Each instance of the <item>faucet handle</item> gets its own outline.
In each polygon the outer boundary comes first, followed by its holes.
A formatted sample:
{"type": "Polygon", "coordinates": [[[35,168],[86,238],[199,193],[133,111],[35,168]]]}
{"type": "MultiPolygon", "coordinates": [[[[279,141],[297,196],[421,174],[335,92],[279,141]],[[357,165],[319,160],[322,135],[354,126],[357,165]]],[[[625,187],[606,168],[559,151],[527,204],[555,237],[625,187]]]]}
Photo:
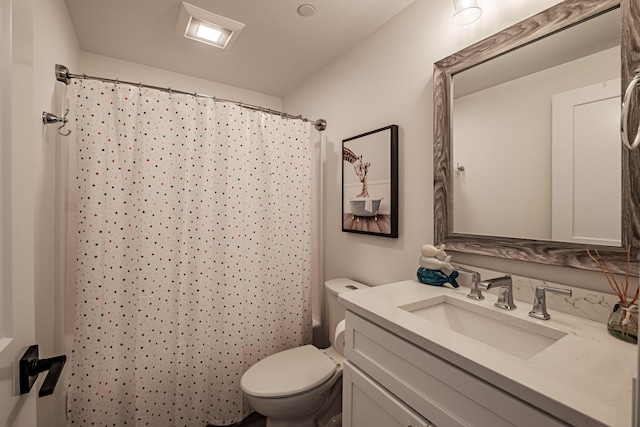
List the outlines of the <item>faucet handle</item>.
{"type": "Polygon", "coordinates": [[[467,298],[475,300],[485,300],[481,290],[478,285],[481,279],[480,273],[476,271],[462,267],[457,267],[458,270],[468,273],[472,275],[471,284],[470,290],[467,298]]]}
{"type": "Polygon", "coordinates": [[[529,312],[529,316],[535,318],[542,320],[547,320],[551,317],[547,311],[546,306],[546,292],[551,292],[556,294],[565,295],[571,297],[572,295],[572,291],[568,289],[559,288],[548,286],[538,285],[535,290],[535,297],[533,307],[531,311],[529,312]]]}

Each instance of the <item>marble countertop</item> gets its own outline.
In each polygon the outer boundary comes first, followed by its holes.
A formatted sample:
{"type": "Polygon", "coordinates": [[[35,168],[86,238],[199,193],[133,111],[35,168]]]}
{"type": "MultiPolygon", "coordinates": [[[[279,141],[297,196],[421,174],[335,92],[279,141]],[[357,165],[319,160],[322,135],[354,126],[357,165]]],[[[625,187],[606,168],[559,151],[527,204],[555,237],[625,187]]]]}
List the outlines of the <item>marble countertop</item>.
{"type": "Polygon", "coordinates": [[[573,425],[584,426],[631,426],[632,414],[632,379],[636,374],[637,352],[636,345],[622,341],[608,334],[605,324],[550,310],[551,319],[544,321],[528,317],[532,302],[516,301],[517,309],[511,312],[493,307],[495,296],[486,293],[484,301],[473,301],[465,297],[469,289],[464,287],[456,289],[423,285],[416,279],[339,294],[339,301],[349,310],[369,320],[441,358],[546,412],[573,425]],[[526,360],[508,354],[418,316],[400,307],[443,295],[464,300],[530,322],[563,331],[568,335],[526,360]]]}

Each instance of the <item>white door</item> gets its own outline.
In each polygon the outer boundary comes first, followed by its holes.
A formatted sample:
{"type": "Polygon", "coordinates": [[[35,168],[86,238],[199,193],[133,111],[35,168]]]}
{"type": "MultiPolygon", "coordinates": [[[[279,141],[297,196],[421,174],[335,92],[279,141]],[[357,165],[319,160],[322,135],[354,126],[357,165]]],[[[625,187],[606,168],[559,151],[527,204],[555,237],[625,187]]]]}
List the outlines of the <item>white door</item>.
{"type": "Polygon", "coordinates": [[[620,124],[620,78],[553,95],[552,153],[552,240],[567,242],[620,246],[621,224],[621,148],[619,128],[620,124]]]}
{"type": "Polygon", "coordinates": [[[30,175],[30,154],[33,149],[32,78],[31,52],[32,28],[19,25],[32,21],[32,1],[0,0],[0,198],[1,202],[0,217],[0,426],[31,427],[36,425],[36,409],[37,389],[25,395],[19,395],[18,367],[20,358],[28,347],[35,343],[34,282],[34,226],[33,215],[34,207],[32,179],[30,175]]]}

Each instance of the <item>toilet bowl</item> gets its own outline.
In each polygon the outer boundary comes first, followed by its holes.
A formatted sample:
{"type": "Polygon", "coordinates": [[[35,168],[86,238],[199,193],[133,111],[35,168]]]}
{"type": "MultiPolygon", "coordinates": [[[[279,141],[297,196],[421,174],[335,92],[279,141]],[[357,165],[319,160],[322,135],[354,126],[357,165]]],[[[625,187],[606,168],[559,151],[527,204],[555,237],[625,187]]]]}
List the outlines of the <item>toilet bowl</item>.
{"type": "Polygon", "coordinates": [[[269,356],[250,368],[241,378],[241,386],[252,408],[267,417],[267,427],[316,427],[315,420],[321,412],[329,407],[332,399],[338,397],[342,384],[342,356],[330,349],[320,350],[311,345],[306,345],[269,356]]]}
{"type": "Polygon", "coordinates": [[[321,350],[311,344],[283,351],[264,358],[246,371],[241,379],[241,387],[253,409],[267,418],[267,427],[311,427],[340,426],[341,415],[343,355],[344,308],[337,302],[337,295],[341,292],[364,288],[367,286],[347,279],[334,279],[325,283],[331,331],[331,347],[321,350]]]}

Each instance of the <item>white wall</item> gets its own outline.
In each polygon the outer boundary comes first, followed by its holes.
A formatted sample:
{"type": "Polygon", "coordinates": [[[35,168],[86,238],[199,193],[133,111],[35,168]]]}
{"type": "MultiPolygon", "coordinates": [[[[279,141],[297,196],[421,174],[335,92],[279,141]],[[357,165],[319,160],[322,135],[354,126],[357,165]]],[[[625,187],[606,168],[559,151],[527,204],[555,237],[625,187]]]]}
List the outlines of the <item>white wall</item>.
{"type": "MultiPolygon", "coordinates": [[[[453,7],[450,1],[417,0],[414,4],[355,48],[342,55],[284,97],[284,108],[310,117],[327,119],[327,156],[325,164],[324,201],[325,279],[345,277],[376,285],[415,277],[421,244],[433,242],[433,169],[432,164],[433,136],[433,63],[462,48],[559,2],[555,0],[522,0],[515,2],[484,1],[484,16],[474,24],[464,27],[455,27],[451,22],[453,7]],[[341,140],[388,124],[399,124],[399,239],[392,239],[341,232],[340,218],[341,206],[341,140]]],[[[584,271],[456,253],[453,257],[455,261],[542,279],[552,279],[556,282],[607,290],[601,275],[584,271]]]]}
{"type": "Polygon", "coordinates": [[[34,179],[28,167],[32,159],[32,129],[31,112],[33,108],[33,15],[34,3],[29,0],[7,0],[0,4],[0,64],[2,79],[0,91],[1,114],[0,125],[0,147],[2,195],[2,227],[0,239],[0,268],[2,276],[0,280],[0,307],[2,343],[0,353],[0,424],[21,427],[32,426],[36,419],[37,396],[33,393],[23,396],[18,394],[17,373],[18,359],[35,339],[34,266],[34,209],[32,194],[34,179]]]}
{"type": "MultiPolygon", "coordinates": [[[[59,63],[72,67],[78,67],[80,49],[68,15],[64,0],[34,0],[33,114],[30,121],[33,127],[32,154],[33,159],[29,166],[34,180],[33,189],[24,189],[33,192],[34,205],[35,273],[36,339],[41,357],[49,357],[64,353],[65,291],[61,286],[56,287],[56,283],[61,284],[64,277],[61,263],[64,252],[64,240],[58,240],[64,230],[64,210],[63,197],[64,183],[60,174],[56,172],[62,165],[67,140],[59,136],[53,126],[43,126],[39,116],[45,111],[61,116],[63,112],[61,101],[64,85],[55,81],[54,64],[59,63]]],[[[53,396],[37,399],[39,426],[65,426],[64,382],[69,368],[65,368],[62,379],[53,396]]]]}

